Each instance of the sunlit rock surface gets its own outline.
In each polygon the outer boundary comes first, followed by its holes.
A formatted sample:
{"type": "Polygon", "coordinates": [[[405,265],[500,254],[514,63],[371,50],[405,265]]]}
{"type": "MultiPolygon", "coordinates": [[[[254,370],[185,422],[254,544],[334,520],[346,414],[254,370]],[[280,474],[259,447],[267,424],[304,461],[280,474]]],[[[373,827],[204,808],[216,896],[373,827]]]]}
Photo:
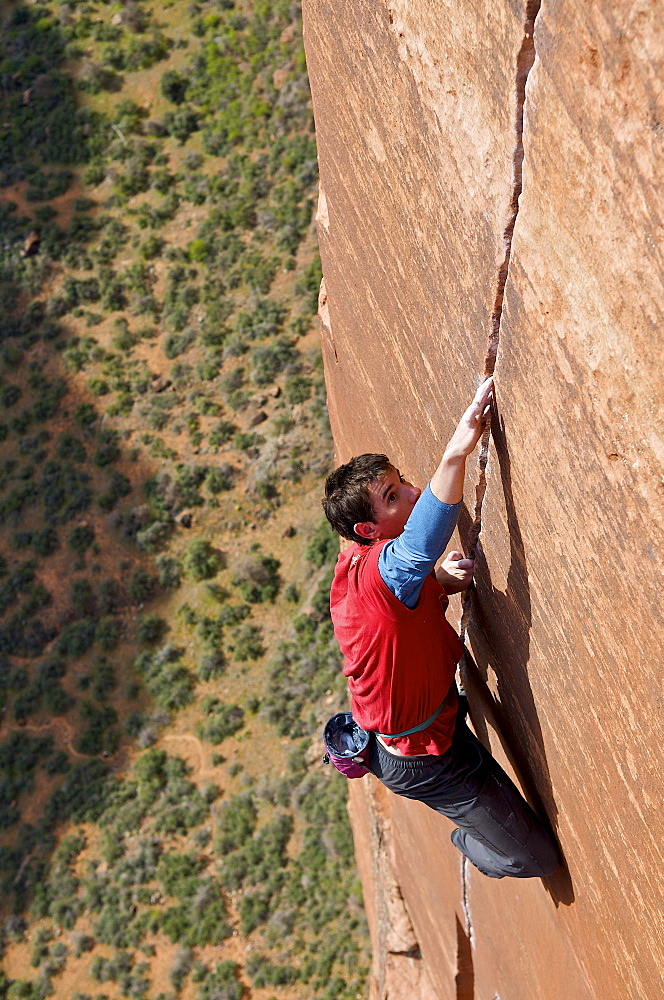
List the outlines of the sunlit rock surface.
{"type": "MultiPolygon", "coordinates": [[[[662,373],[664,130],[664,28],[658,2],[560,0],[463,4],[434,0],[304,0],[305,36],[320,155],[319,233],[324,274],[321,309],[330,410],[339,462],[364,451],[386,451],[412,481],[424,483],[481,375],[496,366],[498,404],[489,451],[468,642],[473,658],[466,677],[475,728],[557,832],[567,867],[549,880],[488,880],[463,863],[449,842],[450,823],[422,806],[393,797],[369,778],[351,784],[351,812],[374,944],[374,1000],[635,1000],[660,995],[664,962],[662,776],[662,566],[664,506],[662,479],[662,373]]],[[[465,549],[476,514],[477,462],[470,461],[459,541],[465,549]]]]}

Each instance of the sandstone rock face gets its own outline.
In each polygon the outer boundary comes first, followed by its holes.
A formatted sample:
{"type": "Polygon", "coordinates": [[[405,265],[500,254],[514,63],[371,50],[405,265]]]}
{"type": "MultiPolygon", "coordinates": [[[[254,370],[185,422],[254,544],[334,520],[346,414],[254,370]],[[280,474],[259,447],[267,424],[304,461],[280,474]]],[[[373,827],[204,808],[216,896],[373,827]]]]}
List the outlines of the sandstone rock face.
{"type": "Polygon", "coordinates": [[[389,795],[370,778],[351,783],[351,812],[374,944],[373,997],[458,1000],[645,1000],[661,994],[664,942],[660,881],[663,860],[661,663],[664,518],[661,331],[664,302],[664,35],[660,5],[652,0],[504,0],[461,4],[443,0],[304,0],[305,38],[318,135],[321,176],[319,234],[325,279],[320,302],[330,411],[339,462],[364,451],[386,451],[413,482],[425,482],[480,376],[496,367],[497,401],[485,471],[469,461],[465,508],[454,543],[467,549],[478,533],[476,587],[465,616],[471,658],[465,673],[475,728],[557,832],[567,865],[549,880],[488,880],[464,863],[449,842],[450,823],[424,807],[389,795]]]}

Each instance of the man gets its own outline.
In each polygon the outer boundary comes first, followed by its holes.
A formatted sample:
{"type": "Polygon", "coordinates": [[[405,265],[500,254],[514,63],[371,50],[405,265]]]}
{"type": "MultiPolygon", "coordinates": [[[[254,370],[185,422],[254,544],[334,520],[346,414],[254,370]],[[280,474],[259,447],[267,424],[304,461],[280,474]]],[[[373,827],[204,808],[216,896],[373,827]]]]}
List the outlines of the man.
{"type": "Polygon", "coordinates": [[[555,842],[499,765],[465,724],[465,708],[460,708],[454,678],[463,647],[446,619],[447,595],[469,586],[474,565],[459,552],[451,552],[436,575],[433,571],[454,530],[462,500],[466,459],[474,450],[484,430],[493,396],[493,378],[484,381],[459,423],[428,486],[423,492],[409,483],[384,455],[360,455],[328,475],[322,507],[335,531],[355,543],[338,556],[330,603],[336,638],[343,653],[355,722],[371,733],[370,770],[395,793],[422,801],[456,822],[451,841],[482,873],[493,878],[545,876],[554,872],[560,863],[555,842]]]}

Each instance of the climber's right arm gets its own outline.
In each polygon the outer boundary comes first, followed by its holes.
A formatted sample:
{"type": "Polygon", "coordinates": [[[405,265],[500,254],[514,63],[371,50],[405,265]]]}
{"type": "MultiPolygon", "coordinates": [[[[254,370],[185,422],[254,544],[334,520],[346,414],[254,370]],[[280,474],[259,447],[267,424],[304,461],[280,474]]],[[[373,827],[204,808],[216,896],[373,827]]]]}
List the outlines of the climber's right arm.
{"type": "Polygon", "coordinates": [[[485,429],[489,418],[489,410],[493,397],[493,375],[480,385],[471,404],[464,413],[445,450],[439,466],[431,480],[431,490],[435,497],[446,504],[458,504],[463,498],[466,458],[472,453],[485,429]]]}

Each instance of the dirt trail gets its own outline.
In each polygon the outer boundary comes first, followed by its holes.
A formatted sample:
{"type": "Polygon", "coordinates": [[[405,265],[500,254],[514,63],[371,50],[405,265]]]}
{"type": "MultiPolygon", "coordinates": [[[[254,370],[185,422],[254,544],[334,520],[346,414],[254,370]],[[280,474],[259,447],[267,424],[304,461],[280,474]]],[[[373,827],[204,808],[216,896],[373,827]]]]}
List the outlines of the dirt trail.
{"type": "Polygon", "coordinates": [[[185,741],[194,744],[197,752],[198,761],[196,765],[188,754],[186,760],[192,767],[192,777],[204,778],[218,776],[218,768],[213,767],[205,768],[205,754],[203,745],[200,739],[190,734],[180,733],[162,736],[162,742],[180,742],[185,741]]]}
{"type": "Polygon", "coordinates": [[[46,732],[55,728],[60,730],[60,737],[62,742],[70,754],[77,759],[86,760],[90,759],[87,755],[82,754],[75,749],[72,743],[74,732],[73,728],[65,719],[59,718],[54,718],[50,722],[39,725],[29,724],[13,727],[7,730],[8,733],[17,732],[26,732],[37,733],[46,732]]]}

